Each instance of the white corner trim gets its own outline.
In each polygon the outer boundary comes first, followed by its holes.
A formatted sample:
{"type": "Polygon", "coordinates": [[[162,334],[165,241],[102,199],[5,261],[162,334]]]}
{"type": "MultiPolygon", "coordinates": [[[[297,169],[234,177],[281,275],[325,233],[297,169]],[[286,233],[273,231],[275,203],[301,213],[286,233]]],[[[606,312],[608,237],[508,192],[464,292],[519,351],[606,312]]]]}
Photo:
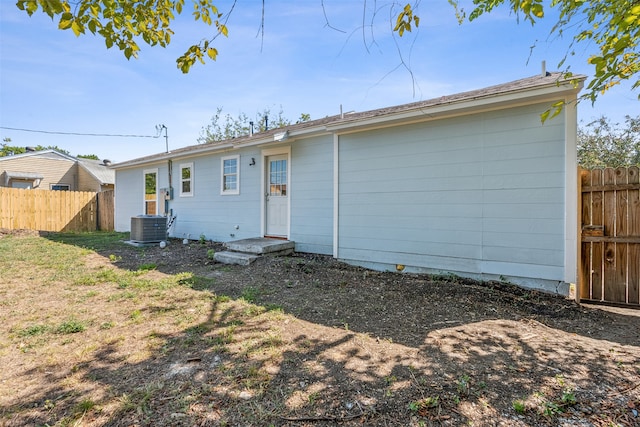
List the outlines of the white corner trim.
{"type": "Polygon", "coordinates": [[[564,109],[565,123],[565,215],[564,276],[565,283],[577,283],[577,278],[578,262],[577,258],[578,248],[578,193],[577,134],[577,98],[574,96],[565,98],[565,105],[564,109]]]}
{"type": "Polygon", "coordinates": [[[339,181],[339,135],[334,133],[333,136],[333,249],[332,251],[333,257],[337,259],[339,255],[339,247],[338,243],[339,233],[339,181]]]}

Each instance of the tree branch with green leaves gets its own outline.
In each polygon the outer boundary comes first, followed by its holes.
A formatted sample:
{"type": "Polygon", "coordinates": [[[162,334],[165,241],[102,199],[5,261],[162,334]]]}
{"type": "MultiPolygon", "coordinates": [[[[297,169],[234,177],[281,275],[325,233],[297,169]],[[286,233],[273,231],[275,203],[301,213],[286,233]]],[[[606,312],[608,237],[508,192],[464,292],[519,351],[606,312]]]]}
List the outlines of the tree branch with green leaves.
{"type": "Polygon", "coordinates": [[[522,18],[533,25],[546,17],[545,8],[557,9],[560,17],[551,30],[551,35],[562,36],[567,33],[574,34],[564,57],[558,64],[558,68],[563,70],[565,77],[570,79],[573,75],[569,67],[564,66],[568,57],[574,55],[576,45],[595,46],[595,51],[588,59],[588,63],[593,66],[593,73],[584,93],[580,99],[587,99],[593,102],[608,90],[624,81],[630,80],[635,91],[640,85],[638,43],[640,39],[640,1],[616,0],[552,0],[550,3],[542,0],[473,0],[474,8],[468,13],[461,7],[458,0],[448,0],[455,8],[459,23],[466,21],[470,22],[492,12],[498,6],[508,7],[518,19],[522,18]]]}
{"type": "MultiPolygon", "coordinates": [[[[568,57],[573,55],[576,45],[595,46],[595,51],[587,61],[593,68],[592,76],[581,98],[593,102],[608,90],[624,81],[631,81],[634,90],[640,86],[638,42],[640,38],[640,0],[550,0],[472,0],[472,8],[470,12],[465,11],[459,0],[447,0],[453,7],[459,22],[472,21],[492,12],[499,7],[507,7],[516,17],[534,25],[542,19],[547,19],[546,10],[557,9],[559,18],[550,33],[560,36],[568,33],[573,35],[565,56],[558,65],[568,80],[573,76],[570,67],[564,65],[568,57]]],[[[88,32],[103,37],[107,48],[115,47],[121,50],[128,59],[138,57],[141,41],[151,46],[159,45],[165,47],[170,44],[173,31],[170,25],[185,7],[185,0],[81,0],[73,2],[68,0],[17,0],[17,7],[31,15],[39,11],[58,21],[58,29],[72,30],[77,37],[88,32]]],[[[204,64],[207,59],[216,60],[218,51],[213,42],[221,35],[227,37],[229,33],[227,22],[236,2],[232,2],[229,12],[221,13],[211,0],[191,0],[193,19],[214,28],[210,36],[191,46],[177,60],[177,67],[186,74],[197,61],[204,64]]],[[[406,3],[393,18],[391,33],[403,36],[421,23],[418,12],[420,1],[414,0],[415,4],[406,3]]],[[[260,29],[264,29],[264,14],[265,2],[261,1],[263,19],[260,29]]],[[[326,17],[325,5],[322,0],[318,0],[321,4],[326,17]]],[[[392,7],[403,4],[391,0],[392,7]]]]}
{"type": "MultiPolygon", "coordinates": [[[[18,0],[16,6],[30,16],[39,11],[58,21],[58,28],[62,30],[72,30],[77,37],[88,32],[103,37],[107,48],[115,47],[122,51],[127,59],[137,58],[140,50],[139,42],[142,41],[150,46],[168,46],[174,33],[170,25],[183,11],[185,0],[83,0],[76,2],[65,0],[18,0]]],[[[186,74],[197,61],[204,64],[207,57],[212,60],[216,60],[219,51],[211,44],[219,35],[228,36],[228,29],[226,22],[231,11],[224,16],[210,0],[194,0],[192,14],[195,20],[215,28],[212,36],[192,45],[177,60],[177,67],[186,74]]],[[[231,10],[236,5],[234,1],[231,10]]]]}

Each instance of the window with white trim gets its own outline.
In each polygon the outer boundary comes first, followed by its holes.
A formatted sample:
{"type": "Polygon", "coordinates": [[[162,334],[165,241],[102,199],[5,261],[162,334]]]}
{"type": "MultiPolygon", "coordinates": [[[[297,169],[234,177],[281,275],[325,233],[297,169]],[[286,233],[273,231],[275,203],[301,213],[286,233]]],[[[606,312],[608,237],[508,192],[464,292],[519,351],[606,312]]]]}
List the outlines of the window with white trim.
{"type": "Polygon", "coordinates": [[[189,197],[193,196],[193,163],[180,164],[180,197],[189,197]]]}
{"type": "Polygon", "coordinates": [[[226,195],[239,194],[240,185],[239,172],[240,165],[239,160],[239,155],[234,156],[229,156],[221,158],[221,194],[226,195]]]}

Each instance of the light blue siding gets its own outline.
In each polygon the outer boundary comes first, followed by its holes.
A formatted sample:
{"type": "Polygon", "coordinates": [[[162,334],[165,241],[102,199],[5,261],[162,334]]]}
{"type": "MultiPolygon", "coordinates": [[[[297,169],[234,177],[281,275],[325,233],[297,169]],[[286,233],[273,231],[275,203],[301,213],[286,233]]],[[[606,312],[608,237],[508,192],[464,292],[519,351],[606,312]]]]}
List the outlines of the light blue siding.
{"type": "Polygon", "coordinates": [[[114,227],[116,231],[129,231],[131,224],[131,217],[144,214],[144,170],[158,170],[157,185],[159,189],[168,186],[168,179],[166,162],[153,164],[146,165],[142,168],[120,170],[116,171],[115,186],[115,216],[114,227]]]}
{"type": "Polygon", "coordinates": [[[340,136],[339,149],[339,186],[338,257],[362,265],[403,265],[433,270],[450,271],[473,275],[495,274],[530,279],[562,281],[564,277],[564,221],[565,171],[564,120],[558,117],[542,125],[539,117],[547,105],[535,105],[481,114],[340,136]]]}
{"type": "MultiPolygon", "coordinates": [[[[184,157],[173,160],[172,184],[174,189],[174,197],[169,203],[169,208],[176,219],[170,231],[170,237],[198,239],[203,234],[207,240],[223,241],[260,236],[260,185],[261,179],[260,152],[257,148],[215,155],[192,157],[184,157]],[[240,195],[221,195],[221,156],[240,154],[240,195]],[[180,197],[180,164],[193,163],[193,197],[180,197]],[[250,166],[251,158],[256,159],[256,165],[250,166]]],[[[130,216],[142,214],[142,191],[143,169],[153,169],[152,165],[139,168],[118,170],[116,174],[116,207],[117,229],[123,231],[130,230],[130,216]]],[[[165,162],[158,165],[159,173],[159,188],[169,187],[168,166],[165,162]]]]}
{"type": "MultiPolygon", "coordinates": [[[[179,170],[179,163],[194,162],[194,188],[192,197],[175,197],[169,205],[176,217],[174,229],[170,233],[174,237],[189,237],[197,240],[202,234],[207,240],[226,241],[259,236],[260,230],[260,164],[260,152],[256,149],[221,153],[216,155],[180,159],[174,161],[174,173],[179,170]],[[229,155],[240,155],[238,164],[240,189],[239,194],[221,194],[222,165],[221,158],[229,155]],[[251,158],[256,159],[256,165],[250,166],[251,158]]],[[[174,187],[178,185],[176,180],[174,187]]]]}
{"type": "Polygon", "coordinates": [[[291,154],[291,188],[290,195],[291,210],[290,239],[296,242],[296,251],[326,254],[331,254],[333,246],[333,136],[325,136],[302,140],[293,144],[291,154]]]}
{"type": "MultiPolygon", "coordinates": [[[[169,208],[176,219],[170,231],[170,237],[197,239],[202,235],[207,239],[221,242],[261,236],[262,226],[261,207],[264,197],[262,182],[262,148],[255,147],[240,150],[200,156],[176,158],[172,160],[173,167],[172,184],[174,188],[174,197],[169,203],[169,208]],[[236,195],[221,195],[221,158],[230,155],[240,155],[239,167],[240,193],[236,195]],[[193,163],[192,196],[180,197],[180,164],[193,163]],[[253,157],[256,165],[249,165],[253,157]]],[[[305,139],[293,144],[291,151],[290,201],[291,205],[291,240],[296,241],[296,251],[331,254],[333,246],[333,143],[332,136],[305,139]]],[[[150,166],[116,170],[116,208],[117,230],[130,231],[130,217],[143,214],[143,170],[158,168],[158,188],[169,187],[167,161],[150,166]]]]}
{"type": "MultiPolygon", "coordinates": [[[[401,264],[419,271],[454,272],[471,276],[502,275],[524,282],[538,280],[560,282],[565,278],[565,125],[563,115],[541,124],[539,114],[549,106],[540,104],[414,124],[338,135],[338,159],[334,158],[334,135],[300,137],[290,142],[290,237],[299,252],[333,254],[336,230],[338,258],[367,267],[388,268],[401,264]],[[337,160],[339,182],[334,182],[334,165],[337,160]],[[337,206],[334,200],[335,185],[338,192],[337,206]],[[339,217],[333,218],[336,206],[339,217]]],[[[169,205],[176,220],[171,230],[171,237],[198,239],[201,235],[218,242],[261,236],[264,194],[261,172],[265,145],[203,155],[172,159],[174,196],[169,205]],[[221,195],[221,157],[239,155],[240,194],[221,195]],[[193,163],[193,197],[180,197],[180,164],[193,163]]],[[[131,217],[141,214],[143,209],[143,170],[158,168],[158,188],[169,187],[168,161],[142,167],[116,170],[116,230],[129,231],[131,217]]]]}
{"type": "Polygon", "coordinates": [[[130,231],[131,221],[131,217],[143,214],[143,176],[142,169],[128,169],[124,170],[118,170],[115,175],[115,211],[114,226],[115,230],[121,232],[126,231],[130,231]]]}

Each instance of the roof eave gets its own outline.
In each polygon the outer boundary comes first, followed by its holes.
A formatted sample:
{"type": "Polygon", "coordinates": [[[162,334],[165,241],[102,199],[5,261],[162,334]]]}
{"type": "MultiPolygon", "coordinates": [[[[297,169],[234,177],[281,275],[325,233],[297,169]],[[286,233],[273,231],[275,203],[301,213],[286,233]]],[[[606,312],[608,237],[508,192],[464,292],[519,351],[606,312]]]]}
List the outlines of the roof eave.
{"type": "Polygon", "coordinates": [[[168,160],[173,160],[182,157],[194,157],[208,154],[212,152],[228,150],[237,146],[231,143],[226,144],[203,144],[202,148],[194,149],[190,149],[189,151],[181,152],[176,152],[168,151],[170,152],[150,156],[113,164],[108,167],[116,170],[136,167],[138,166],[162,162],[168,160]]]}
{"type": "Polygon", "coordinates": [[[412,109],[396,113],[347,121],[326,126],[327,132],[346,133],[360,131],[364,128],[377,128],[412,122],[425,120],[425,117],[430,120],[469,114],[480,111],[488,111],[537,102],[553,101],[564,98],[568,95],[576,95],[582,88],[585,81],[581,80],[574,84],[568,81],[546,85],[535,88],[525,88],[497,94],[480,95],[476,97],[442,102],[431,105],[416,107],[412,109]]]}
{"type": "Polygon", "coordinates": [[[125,169],[139,166],[157,164],[167,160],[199,156],[253,146],[285,144],[290,143],[298,139],[335,133],[342,134],[409,123],[464,115],[482,111],[489,111],[521,105],[551,101],[576,97],[584,83],[584,76],[579,76],[573,79],[550,81],[533,87],[530,85],[513,89],[490,93],[481,93],[461,98],[445,97],[441,100],[417,104],[397,112],[381,112],[371,115],[354,114],[315,125],[299,128],[283,128],[288,132],[286,139],[276,139],[273,132],[266,135],[259,134],[213,144],[204,144],[200,147],[186,147],[173,152],[162,153],[111,165],[112,169],[125,169]]]}
{"type": "Polygon", "coordinates": [[[235,142],[231,140],[223,144],[203,144],[201,148],[192,149],[182,152],[170,152],[113,164],[109,167],[116,170],[129,168],[161,162],[168,160],[174,160],[183,157],[196,157],[218,152],[254,146],[283,143],[290,143],[301,137],[305,137],[326,134],[328,133],[325,124],[316,126],[295,131],[295,130],[290,131],[286,139],[276,140],[271,134],[267,137],[255,136],[235,142]]]}

